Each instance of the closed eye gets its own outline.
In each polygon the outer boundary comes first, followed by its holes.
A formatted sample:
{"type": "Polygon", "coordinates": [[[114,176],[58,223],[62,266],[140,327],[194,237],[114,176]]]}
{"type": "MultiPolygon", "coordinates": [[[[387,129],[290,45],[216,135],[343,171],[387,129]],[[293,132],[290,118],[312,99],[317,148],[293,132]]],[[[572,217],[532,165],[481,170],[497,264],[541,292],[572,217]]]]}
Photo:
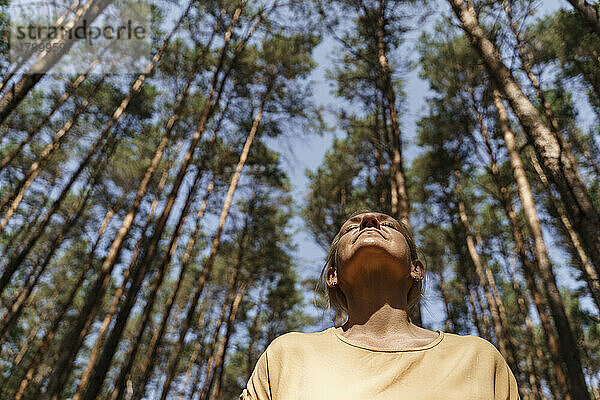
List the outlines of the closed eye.
{"type": "Polygon", "coordinates": [[[358,227],[358,225],[352,225],[345,229],[342,235],[343,235],[358,227]]]}
{"type": "Polygon", "coordinates": [[[382,223],[381,226],[388,226],[396,230],[398,230],[398,229],[394,224],[390,223],[382,223]]]}

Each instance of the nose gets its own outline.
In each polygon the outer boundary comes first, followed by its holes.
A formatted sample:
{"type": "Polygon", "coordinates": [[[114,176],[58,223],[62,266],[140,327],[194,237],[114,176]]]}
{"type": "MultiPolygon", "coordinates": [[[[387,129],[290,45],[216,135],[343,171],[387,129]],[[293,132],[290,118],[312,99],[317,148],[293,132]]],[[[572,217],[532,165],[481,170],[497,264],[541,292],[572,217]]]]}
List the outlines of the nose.
{"type": "Polygon", "coordinates": [[[378,220],[375,214],[369,213],[367,213],[363,215],[360,225],[361,230],[369,227],[373,227],[379,230],[380,226],[380,225],[378,220]]]}

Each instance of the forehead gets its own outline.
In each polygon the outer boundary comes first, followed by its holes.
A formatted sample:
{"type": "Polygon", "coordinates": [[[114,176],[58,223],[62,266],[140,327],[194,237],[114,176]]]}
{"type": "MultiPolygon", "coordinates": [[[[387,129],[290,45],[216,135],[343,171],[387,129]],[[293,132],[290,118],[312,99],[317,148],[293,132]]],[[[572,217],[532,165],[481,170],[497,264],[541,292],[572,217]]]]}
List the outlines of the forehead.
{"type": "Polygon", "coordinates": [[[361,213],[354,216],[348,219],[342,226],[351,223],[357,223],[361,221],[364,215],[365,214],[371,214],[375,215],[378,220],[383,221],[392,221],[398,224],[398,222],[392,217],[386,214],[374,212],[373,213],[365,212],[365,213],[361,213]]]}

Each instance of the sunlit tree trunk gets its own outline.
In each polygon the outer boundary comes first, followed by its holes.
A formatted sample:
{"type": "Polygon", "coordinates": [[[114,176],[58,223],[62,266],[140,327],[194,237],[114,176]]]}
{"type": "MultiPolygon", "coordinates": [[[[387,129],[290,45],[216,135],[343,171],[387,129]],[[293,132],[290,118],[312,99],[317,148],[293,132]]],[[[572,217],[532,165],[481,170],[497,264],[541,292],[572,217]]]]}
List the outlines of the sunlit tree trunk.
{"type": "Polygon", "coordinates": [[[475,244],[475,241],[471,225],[467,215],[462,192],[463,192],[460,173],[457,169],[455,172],[456,180],[456,188],[458,196],[459,217],[465,229],[467,247],[476,272],[487,301],[494,325],[494,329],[498,342],[500,351],[509,362],[511,362],[511,355],[508,349],[508,341],[505,335],[505,328],[502,324],[498,311],[498,307],[494,297],[490,290],[489,285],[484,270],[489,268],[481,258],[475,244]]]}
{"type": "MultiPolygon", "coordinates": [[[[183,258],[178,280],[175,289],[170,295],[167,301],[164,314],[158,329],[151,338],[149,346],[149,354],[144,365],[139,379],[133,384],[134,392],[133,399],[139,399],[144,395],[146,386],[152,373],[158,352],[164,336],[171,311],[178,293],[181,287],[182,280],[192,258],[192,252],[194,248],[195,240],[199,232],[201,220],[205,212],[209,197],[214,187],[213,181],[211,181],[208,186],[203,202],[198,212],[196,226],[193,233],[189,238],[183,258]]],[[[122,398],[124,389],[122,381],[127,378],[127,372],[122,370],[119,375],[117,382],[111,396],[111,400],[116,400],[122,398]]]]}
{"type": "MultiPolygon", "coordinates": [[[[85,336],[81,334],[88,330],[98,309],[101,298],[111,278],[111,274],[122,248],[124,241],[132,226],[151,178],[158,166],[170,137],[164,134],[137,190],[135,199],[110,247],[108,254],[102,264],[99,276],[86,297],[86,303],[78,320],[65,338],[64,345],[70,350],[62,353],[56,367],[59,372],[52,375],[46,394],[53,400],[57,399],[71,370],[71,365],[85,336]]],[[[167,37],[163,41],[143,73],[139,75],[126,96],[115,110],[97,142],[110,131],[112,127],[123,115],[132,98],[140,91],[146,78],[154,69],[171,39],[185,18],[191,7],[191,1],[190,6],[186,9],[167,37]]]]}
{"type": "Polygon", "coordinates": [[[263,97],[261,105],[257,114],[254,118],[252,126],[241,153],[229,186],[219,219],[217,231],[213,239],[210,253],[205,263],[201,274],[196,285],[196,289],[181,330],[179,334],[179,337],[171,358],[169,361],[166,378],[164,382],[160,399],[165,400],[169,392],[175,370],[177,366],[179,355],[183,346],[183,341],[191,324],[194,313],[205,284],[209,277],[212,269],[220,242],[221,236],[229,211],[234,194],[240,177],[262,117],[266,101],[270,93],[271,88],[268,88],[263,97]]]}
{"type": "MultiPolygon", "coordinates": [[[[160,261],[159,266],[149,290],[149,294],[141,316],[139,325],[136,329],[137,334],[132,341],[130,348],[127,353],[124,364],[121,369],[115,384],[115,389],[122,393],[125,388],[126,379],[134,363],[139,347],[142,343],[143,337],[150,320],[151,315],[159,290],[171,264],[172,258],[177,250],[179,239],[183,232],[183,228],[190,211],[191,205],[194,200],[202,172],[198,170],[189,191],[182,211],[177,221],[176,226],[166,250],[160,261]]],[[[76,393],[72,400],[79,399],[76,393]]],[[[78,390],[79,394],[83,390],[78,390]]],[[[185,272],[185,269],[181,269],[185,272]]],[[[79,385],[84,388],[81,384],[79,385]]]]}
{"type": "Polygon", "coordinates": [[[240,275],[243,264],[245,252],[249,237],[249,215],[247,215],[241,233],[241,237],[235,262],[233,266],[222,307],[218,325],[217,326],[211,346],[211,355],[207,362],[204,383],[199,394],[199,400],[206,400],[209,398],[214,382],[216,376],[222,364],[233,324],[239,303],[244,290],[243,288],[244,284],[239,285],[240,275]],[[218,345],[221,327],[224,322],[226,325],[226,333],[218,345]]]}
{"type": "Polygon", "coordinates": [[[507,113],[498,90],[493,89],[494,101],[498,114],[500,126],[504,139],[517,185],[525,216],[535,244],[535,254],[538,267],[537,271],[540,276],[548,303],[556,326],[561,354],[567,368],[567,381],[569,389],[569,395],[577,399],[589,398],[575,339],[569,323],[547,252],[530,186],[519,154],[516,149],[514,135],[510,127],[507,113]],[[583,382],[583,389],[578,386],[580,378],[583,382]]]}
{"type": "Polygon", "coordinates": [[[564,209],[561,203],[552,194],[548,180],[535,154],[531,154],[529,158],[537,174],[547,191],[553,206],[559,216],[561,222],[570,239],[572,245],[576,252],[581,263],[579,266],[588,288],[588,290],[598,309],[600,312],[600,279],[596,271],[591,264],[585,252],[577,234],[570,223],[569,219],[566,217],[564,209]]]}
{"type": "Polygon", "coordinates": [[[99,62],[97,58],[91,63],[86,72],[78,76],[73,82],[68,85],[67,89],[55,103],[50,111],[35,127],[28,131],[27,135],[19,144],[19,145],[9,152],[0,162],[0,172],[4,169],[33,137],[45,126],[46,126],[59,108],[64,104],[87,77],[99,62]]]}
{"type": "MultiPolygon", "coordinates": [[[[507,353],[507,361],[514,373],[518,376],[518,369],[513,340],[509,332],[510,325],[502,299],[498,291],[493,273],[484,260],[483,265],[486,277],[490,287],[492,296],[494,301],[501,324],[504,330],[505,342],[507,353]]],[[[476,115],[480,132],[483,138],[490,161],[490,167],[494,181],[501,186],[500,170],[497,164],[496,157],[490,141],[490,136],[481,111],[475,96],[473,88],[469,86],[468,91],[470,95],[473,109],[476,115]]],[[[483,243],[479,231],[475,229],[475,237],[477,245],[482,249],[483,243]]]]}
{"type": "Polygon", "coordinates": [[[84,281],[87,273],[91,267],[96,249],[97,249],[104,234],[113,216],[120,208],[125,196],[122,196],[116,204],[108,210],[99,228],[98,235],[81,270],[78,280],[73,286],[66,299],[59,307],[56,314],[52,319],[50,323],[50,327],[46,332],[42,340],[40,345],[32,358],[32,362],[20,384],[14,398],[15,400],[19,400],[24,396],[25,392],[33,378],[35,373],[40,365],[42,358],[49,347],[66,313],[71,306],[76,295],[84,281]]]}
{"type": "Polygon", "coordinates": [[[246,282],[242,282],[234,298],[229,310],[229,316],[227,322],[225,335],[220,344],[217,354],[215,366],[215,371],[218,371],[215,384],[214,396],[210,397],[221,400],[222,396],[221,390],[224,372],[225,360],[229,346],[230,339],[235,330],[234,323],[236,319],[238,309],[245,292],[246,282]]]}
{"type": "Polygon", "coordinates": [[[25,282],[21,293],[13,301],[9,309],[0,321],[0,346],[4,341],[9,332],[15,325],[18,319],[22,315],[25,306],[30,300],[34,290],[41,277],[45,271],[55,253],[60,247],[67,236],[85,209],[94,187],[86,189],[85,193],[71,209],[65,220],[60,231],[54,237],[50,244],[50,248],[40,265],[35,272],[33,279],[29,284],[25,282]]]}

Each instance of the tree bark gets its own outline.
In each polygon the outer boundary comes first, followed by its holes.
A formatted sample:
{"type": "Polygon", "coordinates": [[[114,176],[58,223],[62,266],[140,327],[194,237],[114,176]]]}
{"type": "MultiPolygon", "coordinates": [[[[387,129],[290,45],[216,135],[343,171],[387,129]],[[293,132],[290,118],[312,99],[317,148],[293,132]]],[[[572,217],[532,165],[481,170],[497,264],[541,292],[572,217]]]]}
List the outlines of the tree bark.
{"type": "MultiPolygon", "coordinates": [[[[379,0],[379,6],[377,12],[377,26],[376,33],[378,62],[383,94],[386,99],[388,112],[392,131],[392,148],[393,154],[391,168],[391,173],[396,191],[391,193],[392,211],[403,224],[410,229],[409,212],[409,204],[402,158],[402,147],[400,125],[396,108],[396,97],[387,57],[385,6],[385,0],[379,0]]],[[[368,16],[368,11],[366,8],[365,12],[368,16]]]]}
{"type": "Polygon", "coordinates": [[[583,374],[583,370],[579,356],[576,342],[567,317],[547,251],[531,190],[519,153],[516,149],[514,135],[510,127],[507,113],[498,90],[494,88],[493,93],[495,106],[498,113],[499,122],[509,156],[527,222],[534,240],[536,260],[538,266],[537,271],[540,275],[544,290],[554,321],[558,335],[560,350],[563,359],[566,365],[569,391],[567,399],[571,396],[576,399],[589,399],[589,395],[583,374]]]}

